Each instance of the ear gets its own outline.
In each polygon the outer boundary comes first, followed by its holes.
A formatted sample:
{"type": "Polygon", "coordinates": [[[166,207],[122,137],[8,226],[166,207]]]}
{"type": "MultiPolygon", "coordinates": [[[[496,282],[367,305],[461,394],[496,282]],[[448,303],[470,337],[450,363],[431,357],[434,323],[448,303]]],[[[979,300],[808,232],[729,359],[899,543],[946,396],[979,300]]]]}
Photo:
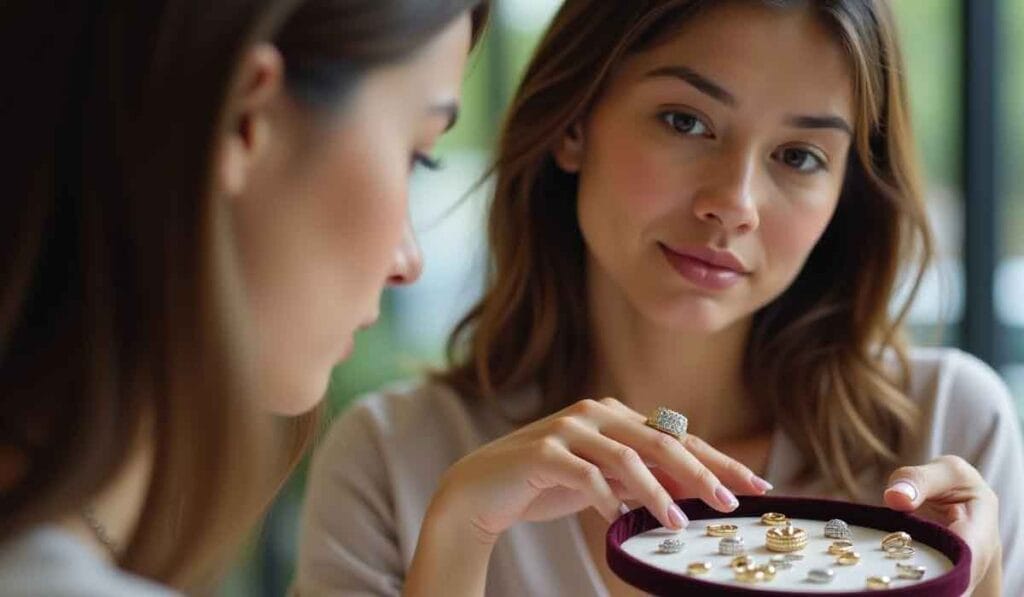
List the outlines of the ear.
{"type": "Polygon", "coordinates": [[[584,150],[584,142],[583,127],[580,121],[576,121],[565,131],[553,153],[556,162],[561,169],[570,173],[578,173],[582,165],[584,150]]]}
{"type": "Polygon", "coordinates": [[[230,197],[238,197],[250,182],[251,175],[266,156],[272,131],[272,108],[283,92],[284,63],[279,51],[273,45],[262,43],[248,50],[242,60],[237,77],[227,100],[227,125],[218,144],[217,161],[215,169],[217,186],[230,197]]]}

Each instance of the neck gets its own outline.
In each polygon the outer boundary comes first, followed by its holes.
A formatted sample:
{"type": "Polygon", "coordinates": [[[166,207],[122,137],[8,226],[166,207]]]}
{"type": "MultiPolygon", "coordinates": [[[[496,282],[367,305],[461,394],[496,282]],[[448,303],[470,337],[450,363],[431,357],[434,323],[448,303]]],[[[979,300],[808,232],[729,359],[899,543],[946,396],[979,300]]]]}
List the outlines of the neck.
{"type": "Polygon", "coordinates": [[[152,462],[152,450],[147,442],[140,442],[115,478],[88,503],[68,514],[59,522],[62,527],[72,533],[104,559],[113,563],[118,558],[129,541],[136,526],[145,500],[146,489],[150,481],[152,462]],[[93,516],[116,547],[117,553],[112,553],[81,513],[86,508],[91,508],[93,516]]]}
{"type": "Polygon", "coordinates": [[[744,353],[752,318],[748,317],[720,330],[708,333],[673,330],[645,318],[609,280],[592,268],[593,275],[588,276],[588,296],[593,344],[593,374],[588,384],[588,395],[593,397],[614,396],[645,416],[661,405],[687,415],[690,430],[711,443],[734,440],[767,430],[768,426],[752,403],[744,386],[742,372],[744,353]]]}

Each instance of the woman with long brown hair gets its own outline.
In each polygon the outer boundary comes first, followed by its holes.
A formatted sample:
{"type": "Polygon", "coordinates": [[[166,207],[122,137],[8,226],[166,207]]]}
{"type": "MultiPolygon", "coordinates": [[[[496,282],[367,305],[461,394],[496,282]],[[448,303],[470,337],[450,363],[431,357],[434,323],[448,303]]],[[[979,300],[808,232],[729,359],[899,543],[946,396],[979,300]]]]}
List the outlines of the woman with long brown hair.
{"type": "Polygon", "coordinates": [[[335,426],[314,463],[300,549],[299,588],[419,594],[550,595],[630,594],[603,562],[604,533],[621,502],[645,507],[669,529],[686,526],[670,498],[698,496],[723,512],[736,506],[732,492],[759,493],[772,483],[779,494],[843,497],[930,516],[962,536],[973,549],[972,591],[985,595],[1007,594],[1024,594],[1024,569],[1000,563],[1024,560],[1024,464],[1019,427],[1006,387],[988,366],[956,350],[908,348],[900,326],[907,308],[889,310],[900,280],[915,287],[929,260],[931,244],[908,114],[904,67],[891,11],[884,0],[636,0],[567,0],[543,38],[515,97],[498,149],[490,221],[491,271],[485,295],[452,336],[452,366],[424,384],[383,392],[354,405],[335,426]],[[643,425],[657,406],[686,415],[691,433],[681,441],[643,425]]]}
{"type": "Polygon", "coordinates": [[[10,79],[0,92],[0,116],[8,143],[0,223],[0,593],[7,595],[143,595],[201,586],[231,556],[309,440],[332,365],[346,356],[355,329],[373,322],[383,286],[410,282],[419,275],[419,255],[408,229],[406,190],[412,168],[427,165],[435,140],[455,122],[464,63],[485,15],[481,0],[408,1],[280,0],[110,2],[81,3],[5,2],[0,15],[4,71],[10,79]]]}

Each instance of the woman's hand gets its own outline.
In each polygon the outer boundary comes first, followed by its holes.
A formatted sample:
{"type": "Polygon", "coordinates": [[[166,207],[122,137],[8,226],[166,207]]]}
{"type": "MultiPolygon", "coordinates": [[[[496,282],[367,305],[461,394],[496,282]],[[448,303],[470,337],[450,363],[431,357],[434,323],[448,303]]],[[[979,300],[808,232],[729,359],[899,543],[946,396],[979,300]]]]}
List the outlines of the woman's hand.
{"type": "Polygon", "coordinates": [[[962,458],[946,455],[926,465],[898,469],[891,475],[889,485],[884,494],[885,503],[895,510],[911,512],[945,526],[958,535],[969,545],[972,553],[972,566],[970,587],[967,594],[979,596],[1001,595],[1001,545],[998,525],[999,513],[998,498],[976,469],[962,458]]]}
{"type": "Polygon", "coordinates": [[[455,463],[445,475],[435,498],[468,523],[480,542],[492,543],[508,528],[521,521],[550,520],[593,507],[609,521],[620,515],[620,507],[624,500],[634,500],[646,508],[667,528],[682,529],[688,522],[672,498],[699,497],[715,509],[729,513],[739,504],[727,486],[740,493],[760,495],[772,487],[744,466],[691,434],[680,440],[644,425],[646,418],[613,398],[598,400],[584,400],[484,446],[455,463]]]}

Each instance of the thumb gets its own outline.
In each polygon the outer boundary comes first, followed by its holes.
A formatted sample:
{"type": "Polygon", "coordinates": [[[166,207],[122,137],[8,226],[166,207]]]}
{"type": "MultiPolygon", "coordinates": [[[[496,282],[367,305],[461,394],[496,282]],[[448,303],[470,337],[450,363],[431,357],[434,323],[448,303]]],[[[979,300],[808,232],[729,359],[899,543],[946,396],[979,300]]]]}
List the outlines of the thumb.
{"type": "Polygon", "coordinates": [[[943,456],[925,465],[905,467],[896,470],[892,474],[884,494],[884,501],[891,508],[901,511],[910,511],[915,509],[928,499],[964,498],[979,476],[973,468],[960,458],[952,456],[943,456]]]}
{"type": "Polygon", "coordinates": [[[898,511],[907,512],[913,511],[918,507],[921,494],[914,483],[908,480],[900,478],[890,482],[883,495],[885,503],[888,507],[898,511]]]}

